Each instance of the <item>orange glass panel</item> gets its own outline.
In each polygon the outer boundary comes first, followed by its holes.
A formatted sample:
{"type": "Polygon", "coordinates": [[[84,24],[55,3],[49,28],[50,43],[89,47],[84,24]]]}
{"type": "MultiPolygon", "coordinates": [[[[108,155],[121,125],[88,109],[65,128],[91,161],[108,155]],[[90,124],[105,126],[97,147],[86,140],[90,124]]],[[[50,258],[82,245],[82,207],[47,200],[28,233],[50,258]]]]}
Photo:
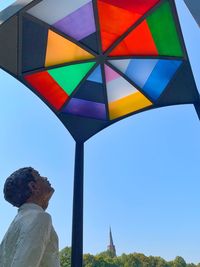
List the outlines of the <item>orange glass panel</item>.
{"type": "Polygon", "coordinates": [[[47,49],[46,54],[45,67],[52,66],[52,65],[61,64],[65,63],[70,62],[87,59],[91,59],[95,57],[74,43],[70,41],[50,30],[49,29],[48,38],[47,49]]]}
{"type": "Polygon", "coordinates": [[[98,2],[98,6],[100,22],[100,26],[102,42],[102,47],[103,51],[104,51],[109,48],[111,44],[117,40],[129,27],[141,17],[141,15],[137,13],[131,12],[121,8],[103,2],[99,0],[98,2]]]}
{"type": "Polygon", "coordinates": [[[116,101],[109,103],[109,113],[110,119],[115,119],[133,112],[140,110],[144,108],[152,105],[152,102],[151,102],[142,94],[138,91],[128,96],[116,101]]]}
{"type": "Polygon", "coordinates": [[[155,43],[148,25],[146,21],[144,21],[137,27],[124,39],[119,44],[110,54],[110,56],[119,56],[128,55],[132,56],[137,55],[151,55],[156,56],[158,55],[158,51],[156,47],[155,43]]]}

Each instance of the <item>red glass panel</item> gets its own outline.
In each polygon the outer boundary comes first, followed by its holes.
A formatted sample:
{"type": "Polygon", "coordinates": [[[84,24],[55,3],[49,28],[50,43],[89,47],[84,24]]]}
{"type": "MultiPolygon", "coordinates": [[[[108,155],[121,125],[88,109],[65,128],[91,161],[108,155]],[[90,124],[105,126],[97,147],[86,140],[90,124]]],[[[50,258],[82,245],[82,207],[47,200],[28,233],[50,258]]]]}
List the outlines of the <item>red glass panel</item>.
{"type": "Polygon", "coordinates": [[[144,21],[135,29],[124,39],[122,41],[110,54],[110,56],[119,56],[128,55],[132,56],[137,55],[151,55],[156,56],[158,55],[158,51],[156,47],[155,43],[148,25],[146,21],[144,21]]]}
{"type": "Polygon", "coordinates": [[[107,50],[111,44],[119,38],[133,23],[137,21],[137,20],[140,16],[137,14],[132,13],[128,11],[100,1],[98,1],[98,6],[100,21],[100,26],[102,42],[102,47],[103,51],[107,50]]]}
{"type": "Polygon", "coordinates": [[[103,2],[108,3],[112,5],[117,6],[121,8],[126,9],[129,11],[136,12],[140,14],[144,14],[145,13],[150,9],[156,4],[161,1],[159,0],[136,0],[132,1],[128,0],[100,0],[103,2]]]}
{"type": "Polygon", "coordinates": [[[58,110],[62,107],[65,102],[69,97],[66,93],[54,80],[48,73],[49,72],[38,72],[40,73],[36,73],[29,75],[27,75],[24,77],[27,82],[38,92],[55,108],[58,110]]]}
{"type": "Polygon", "coordinates": [[[107,50],[121,35],[125,32],[140,18],[151,8],[161,0],[138,0],[134,1],[126,0],[98,0],[98,8],[100,23],[100,27],[102,42],[102,47],[103,51],[107,50]]]}

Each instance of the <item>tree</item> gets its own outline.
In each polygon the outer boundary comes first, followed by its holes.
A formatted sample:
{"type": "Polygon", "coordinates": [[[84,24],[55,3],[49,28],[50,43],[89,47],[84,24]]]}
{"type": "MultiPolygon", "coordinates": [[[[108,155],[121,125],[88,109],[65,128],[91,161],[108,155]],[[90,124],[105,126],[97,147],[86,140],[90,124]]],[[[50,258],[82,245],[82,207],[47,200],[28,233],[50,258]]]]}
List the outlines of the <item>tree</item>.
{"type": "MultiPolygon", "coordinates": [[[[112,257],[114,256],[109,253],[109,251],[105,251],[101,253],[96,255],[86,254],[83,257],[83,266],[86,267],[200,267],[200,264],[196,265],[192,263],[188,264],[186,264],[185,260],[181,257],[179,256],[174,259],[174,261],[166,262],[163,258],[150,256],[148,257],[143,254],[139,253],[123,254],[121,256],[117,257],[112,257]]],[[[66,248],[60,251],[60,255],[61,267],[71,267],[71,248],[67,247],[66,248]]]]}
{"type": "Polygon", "coordinates": [[[68,247],[64,248],[64,249],[60,251],[60,259],[61,267],[71,267],[71,248],[69,247],[68,247]]]}
{"type": "Polygon", "coordinates": [[[86,267],[91,267],[95,266],[95,257],[93,255],[89,254],[85,254],[83,257],[83,262],[84,262],[83,266],[86,267]]]}
{"type": "Polygon", "coordinates": [[[187,265],[185,261],[182,257],[178,256],[177,256],[174,261],[173,263],[173,267],[187,267],[187,265]]]}
{"type": "MultiPolygon", "coordinates": [[[[188,264],[187,263],[187,267],[198,267],[198,265],[196,265],[192,263],[188,264]]],[[[200,267],[200,266],[199,266],[199,267],[200,267]]]]}

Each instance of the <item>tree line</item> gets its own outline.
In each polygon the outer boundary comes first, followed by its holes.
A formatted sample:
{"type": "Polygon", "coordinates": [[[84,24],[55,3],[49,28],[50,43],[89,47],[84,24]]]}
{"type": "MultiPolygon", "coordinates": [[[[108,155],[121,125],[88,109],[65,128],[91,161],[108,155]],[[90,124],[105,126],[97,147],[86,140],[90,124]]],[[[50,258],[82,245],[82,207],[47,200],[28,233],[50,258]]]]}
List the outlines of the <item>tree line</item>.
{"type": "MultiPolygon", "coordinates": [[[[192,263],[186,263],[184,259],[182,257],[178,256],[172,261],[167,261],[160,257],[148,256],[150,257],[148,257],[143,254],[139,253],[123,254],[120,256],[115,257],[110,251],[106,251],[96,255],[86,254],[84,254],[83,259],[84,263],[83,266],[86,267],[200,267],[200,263],[196,265],[192,263]]],[[[60,251],[60,253],[61,267],[71,267],[71,248],[67,247],[60,251]]]]}

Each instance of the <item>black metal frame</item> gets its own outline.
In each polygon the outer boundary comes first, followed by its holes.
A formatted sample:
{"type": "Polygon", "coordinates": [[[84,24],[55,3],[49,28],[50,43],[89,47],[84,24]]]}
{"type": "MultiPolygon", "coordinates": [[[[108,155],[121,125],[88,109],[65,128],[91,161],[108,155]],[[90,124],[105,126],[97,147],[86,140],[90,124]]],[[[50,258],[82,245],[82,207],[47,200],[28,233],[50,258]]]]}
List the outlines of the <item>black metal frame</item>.
{"type": "MultiPolygon", "coordinates": [[[[100,26],[97,5],[97,0],[92,0],[99,48],[99,54],[95,53],[93,50],[69,36],[59,31],[53,27],[29,14],[25,13],[26,11],[43,0],[34,0],[17,13],[18,19],[18,74],[16,75],[1,67],[3,69],[9,73],[14,77],[23,83],[41,99],[55,114],[63,123],[67,129],[67,127],[62,118],[62,114],[53,107],[27,83],[23,77],[24,75],[31,74],[36,72],[49,70],[53,68],[61,67],[79,63],[96,62],[95,64],[75,89],[71,96],[72,97],[99,64],[101,67],[102,76],[104,87],[104,94],[106,101],[106,107],[107,119],[100,129],[101,130],[123,119],[138,113],[152,109],[158,108],[163,106],[176,105],[181,103],[175,103],[163,105],[159,105],[159,101],[154,101],[140,88],[123,73],[107,61],[110,60],[114,60],[138,58],[145,59],[163,59],[180,60],[183,62],[176,73],[180,72],[185,64],[188,64],[189,68],[191,69],[180,25],[174,0],[162,0],[152,8],[134,24],[104,52],[102,50],[102,46],[100,32],[100,26]],[[176,26],[179,37],[181,40],[181,45],[184,55],[183,57],[157,56],[129,56],[109,57],[109,53],[134,29],[160,6],[160,5],[167,1],[169,2],[172,9],[173,16],[176,22],[176,26]],[[35,22],[51,30],[76,44],[95,57],[94,59],[82,60],[54,66],[50,67],[45,67],[22,73],[22,41],[21,37],[22,31],[22,16],[24,16],[30,20],[35,22]],[[153,105],[135,112],[130,113],[114,120],[109,120],[109,114],[107,96],[106,80],[104,68],[104,62],[115,71],[136,88],[151,101],[153,102],[153,105]]],[[[73,208],[72,231],[72,267],[82,267],[83,241],[83,208],[84,168],[84,143],[97,132],[89,134],[83,141],[82,139],[78,140],[72,135],[76,142],[75,166],[74,173],[74,191],[73,208]]],[[[200,119],[200,97],[193,103],[185,101],[185,104],[194,104],[197,113],[200,119]]],[[[165,90],[170,87],[173,80],[173,78],[165,90]]],[[[72,119],[77,116],[70,115],[72,119]]],[[[69,100],[67,100],[63,107],[67,104],[69,100]]],[[[99,120],[92,119],[94,122],[99,120]]]]}

